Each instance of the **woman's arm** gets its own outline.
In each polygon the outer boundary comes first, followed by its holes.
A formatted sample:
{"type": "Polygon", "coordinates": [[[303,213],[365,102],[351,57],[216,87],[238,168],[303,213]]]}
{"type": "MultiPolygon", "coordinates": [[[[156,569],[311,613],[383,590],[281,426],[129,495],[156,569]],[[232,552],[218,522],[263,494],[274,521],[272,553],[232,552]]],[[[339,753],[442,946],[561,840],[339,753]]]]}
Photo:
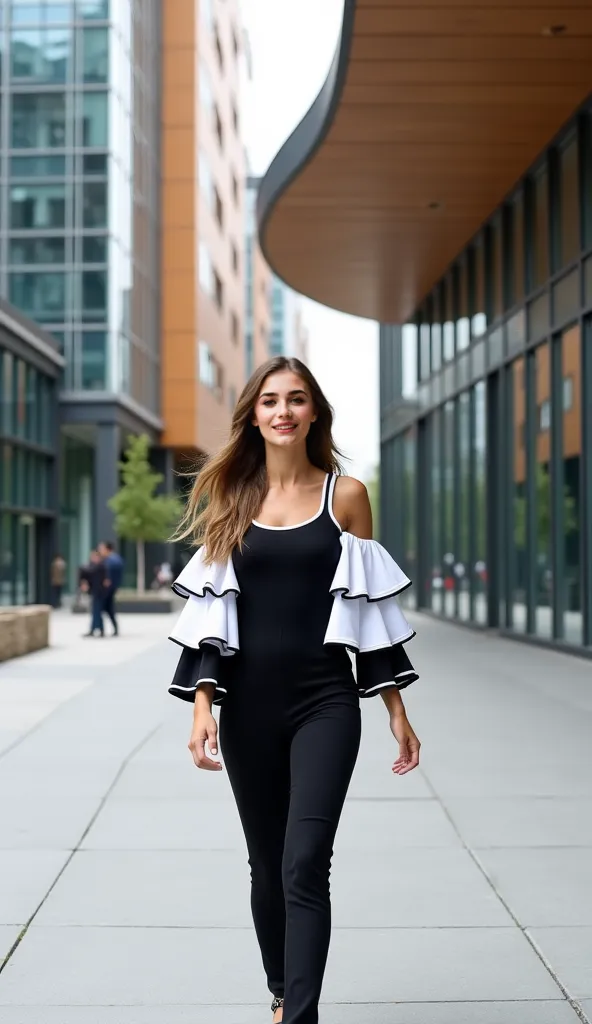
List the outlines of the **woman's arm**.
{"type": "MultiPolygon", "coordinates": [[[[373,536],[372,510],[366,487],[362,482],[350,477],[339,477],[336,483],[334,498],[334,514],[343,529],[361,539],[372,540],[373,536]]],[[[399,757],[393,766],[393,771],[398,774],[405,774],[419,764],[420,743],[408,720],[403,700],[398,686],[394,684],[381,690],[380,693],[389,713],[391,729],[399,745],[400,751],[399,757]]]]}

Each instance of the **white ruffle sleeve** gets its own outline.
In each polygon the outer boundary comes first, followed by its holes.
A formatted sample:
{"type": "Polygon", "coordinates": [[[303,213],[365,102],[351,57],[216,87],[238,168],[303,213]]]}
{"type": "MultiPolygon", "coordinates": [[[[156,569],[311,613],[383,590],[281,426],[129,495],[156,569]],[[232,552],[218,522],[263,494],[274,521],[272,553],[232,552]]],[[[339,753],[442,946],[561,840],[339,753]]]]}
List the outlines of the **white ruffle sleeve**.
{"type": "Polygon", "coordinates": [[[172,585],[173,592],[186,599],[186,604],[168,638],[184,648],[168,692],[185,700],[194,701],[197,688],[207,681],[217,686],[214,703],[220,704],[227,690],[225,681],[229,674],[224,664],[225,660],[239,650],[238,618],[236,601],[240,591],[231,558],[224,563],[205,564],[203,546],[192,557],[172,585]]]}
{"type": "Polygon", "coordinates": [[[341,536],[341,556],[330,588],[333,595],[333,605],[325,637],[325,644],[342,644],[356,653],[358,691],[361,696],[370,696],[389,686],[403,687],[419,678],[402,646],[415,636],[415,632],[406,619],[396,597],[412,584],[410,580],[382,545],[378,541],[361,539],[345,531],[341,536]]]}

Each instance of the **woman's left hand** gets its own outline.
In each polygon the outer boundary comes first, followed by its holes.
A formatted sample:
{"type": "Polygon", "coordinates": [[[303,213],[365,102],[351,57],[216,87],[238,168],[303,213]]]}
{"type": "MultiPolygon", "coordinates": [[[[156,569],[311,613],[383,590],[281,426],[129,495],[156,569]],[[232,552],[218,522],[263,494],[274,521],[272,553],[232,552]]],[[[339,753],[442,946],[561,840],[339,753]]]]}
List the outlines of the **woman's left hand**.
{"type": "Polygon", "coordinates": [[[398,711],[390,716],[390,728],[399,745],[399,756],[392,766],[393,774],[404,775],[418,766],[419,762],[420,743],[404,711],[398,711]]]}

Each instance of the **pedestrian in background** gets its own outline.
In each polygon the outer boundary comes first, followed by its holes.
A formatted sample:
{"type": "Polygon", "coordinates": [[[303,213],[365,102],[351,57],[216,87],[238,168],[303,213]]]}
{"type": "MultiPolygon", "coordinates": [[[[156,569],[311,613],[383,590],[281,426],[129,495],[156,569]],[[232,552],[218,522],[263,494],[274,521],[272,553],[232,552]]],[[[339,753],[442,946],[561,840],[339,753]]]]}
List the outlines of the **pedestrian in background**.
{"type": "Polygon", "coordinates": [[[99,550],[93,550],[90,555],[90,561],[84,573],[84,577],[81,581],[81,589],[89,594],[91,601],[91,622],[89,631],[85,637],[104,636],[103,611],[104,587],[106,572],[99,550]]]}
{"type": "Polygon", "coordinates": [[[124,561],[116,551],[113,542],[107,541],[99,544],[99,552],[103,560],[105,572],[102,609],[111,621],[113,628],[113,636],[118,636],[119,632],[117,623],[115,598],[118,590],[121,586],[123,578],[124,561]]]}
{"type": "Polygon", "coordinates": [[[277,357],[255,371],[234,410],[230,441],[198,474],[178,536],[204,543],[174,582],[173,590],[188,601],[170,638],[184,647],[169,692],[194,704],[194,722],[189,747],[198,768],[219,772],[217,729],[211,704],[221,704],[220,741],[246,840],[251,870],[251,906],[276,1023],[316,1024],[331,930],[329,875],[335,835],[358,752],[360,736],[360,697],[382,696],[399,750],[391,771],[400,776],[418,766],[420,744],[408,720],[399,690],[418,678],[402,645],[414,635],[394,597],[411,583],[385,549],[372,539],[371,508],[364,484],[340,474],[337,450],[332,439],[333,412],[312,374],[299,360],[277,357]],[[355,652],[358,673],[354,676],[348,649],[355,652]]]}
{"type": "Polygon", "coordinates": [[[62,600],[62,594],[66,579],[66,573],[67,563],[61,554],[57,553],[51,562],[50,571],[51,604],[54,609],[60,609],[62,600]]]}

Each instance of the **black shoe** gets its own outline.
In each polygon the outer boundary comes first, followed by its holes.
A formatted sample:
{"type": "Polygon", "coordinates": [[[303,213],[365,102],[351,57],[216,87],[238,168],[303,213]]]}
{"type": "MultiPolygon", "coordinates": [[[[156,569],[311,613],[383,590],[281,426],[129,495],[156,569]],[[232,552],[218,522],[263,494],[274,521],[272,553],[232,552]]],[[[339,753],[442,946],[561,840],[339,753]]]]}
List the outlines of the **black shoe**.
{"type": "Polygon", "coordinates": [[[271,1005],[271,1010],[274,1014],[276,1011],[284,1006],[284,999],[281,997],[275,997],[271,1005]]]}

